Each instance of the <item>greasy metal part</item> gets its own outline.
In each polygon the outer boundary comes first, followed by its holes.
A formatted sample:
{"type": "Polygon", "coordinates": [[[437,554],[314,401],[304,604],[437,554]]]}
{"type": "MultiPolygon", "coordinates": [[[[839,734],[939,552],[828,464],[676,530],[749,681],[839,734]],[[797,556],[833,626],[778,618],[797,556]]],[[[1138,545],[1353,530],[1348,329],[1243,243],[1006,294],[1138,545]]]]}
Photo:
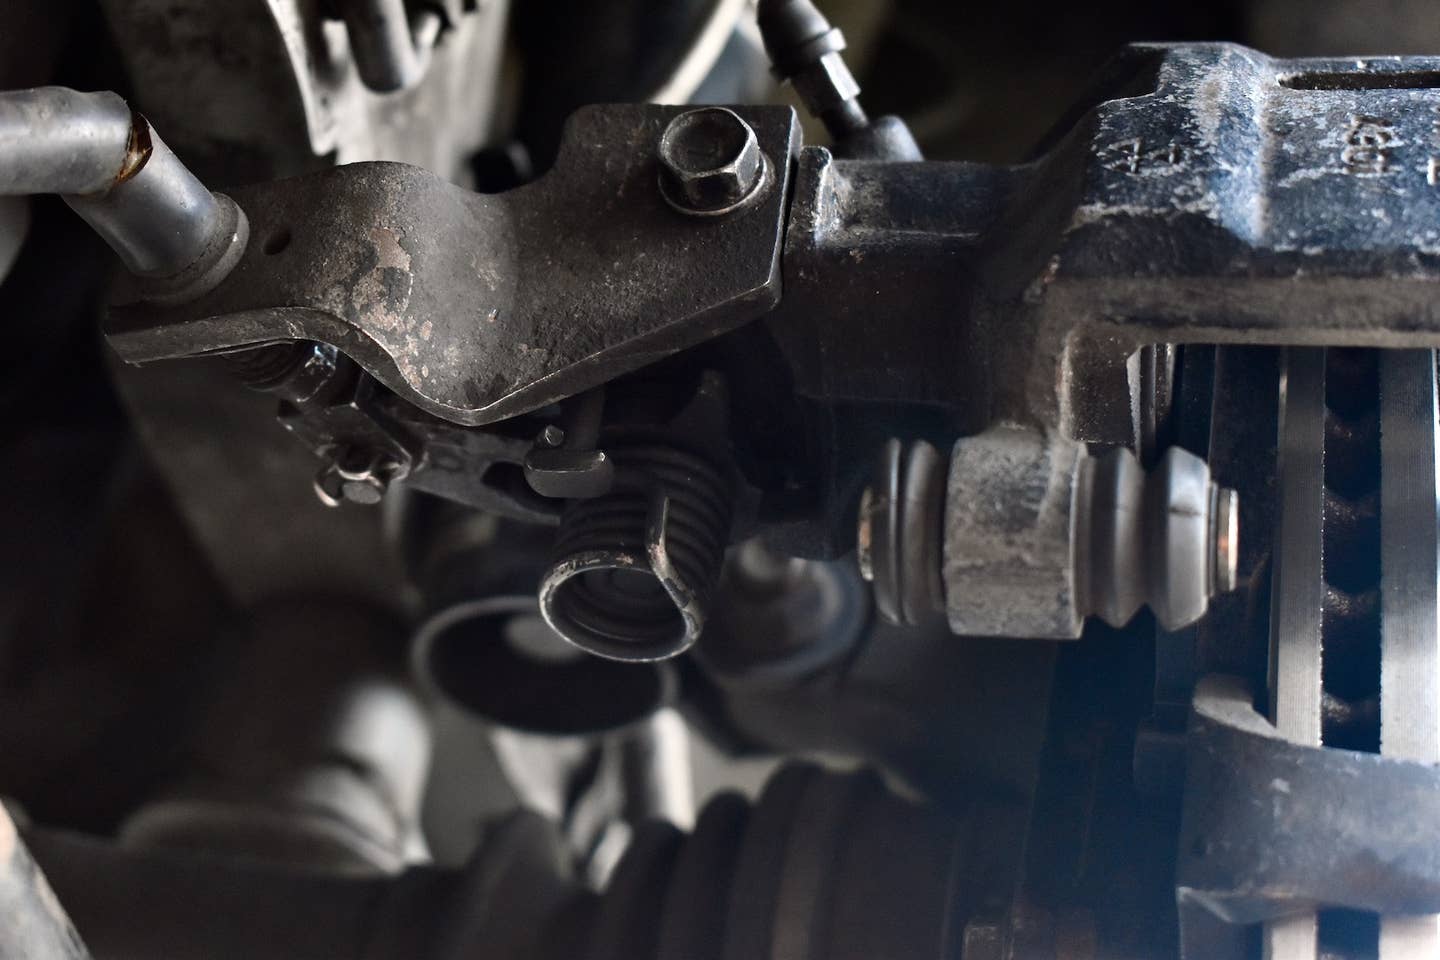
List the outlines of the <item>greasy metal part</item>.
{"type": "MultiPolygon", "coordinates": [[[[1320,904],[1387,913],[1426,914],[1440,911],[1440,847],[1428,838],[1440,818],[1440,769],[1430,764],[1289,742],[1255,710],[1249,686],[1234,677],[1206,676],[1197,687],[1187,745],[1187,787],[1178,849],[1177,894],[1184,918],[1190,909],[1233,925],[1304,916],[1320,904]]],[[[1297,949],[1316,949],[1311,935],[1297,949]]],[[[1216,956],[1192,952],[1188,941],[1185,956],[1216,956]]]]}
{"type": "MultiPolygon", "coordinates": [[[[523,467],[536,453],[523,435],[534,427],[523,419],[491,430],[463,428],[425,413],[380,387],[332,346],[305,342],[275,345],[224,355],[233,371],[238,364],[252,387],[284,398],[278,417],[285,428],[322,460],[310,484],[322,504],[333,507],[344,501],[371,503],[401,479],[406,486],[515,519],[550,525],[557,523],[561,504],[538,495],[527,482],[523,467]]],[[[571,484],[577,483],[573,461],[561,457],[558,471],[571,484]]]]}
{"type": "Polygon", "coordinates": [[[251,389],[270,394],[294,405],[324,404],[331,401],[352,382],[357,372],[352,362],[334,348],[327,345],[307,342],[294,342],[273,345],[222,355],[231,374],[251,389]]]}
{"type": "Polygon", "coordinates": [[[773,306],[778,297],[780,238],[796,124],[789,108],[739,108],[772,161],[776,183],[741,216],[706,222],[677,216],[654,189],[654,146],[676,109],[656,106],[602,106],[577,112],[567,129],[566,150],[549,174],[527,187],[496,195],[473,195],[413,168],[390,164],[357,164],[323,174],[235,191],[258,237],[227,282],[195,303],[167,309],[118,307],[110,312],[110,344],[130,362],[242,347],[282,339],[308,339],[335,345],[396,393],[438,416],[468,425],[512,416],[579,392],[751,319],[773,306]],[[520,264],[550,264],[551,268],[516,270],[520,264]]]}
{"type": "MultiPolygon", "coordinates": [[[[813,412],[814,442],[787,452],[795,470],[818,472],[815,497],[787,501],[789,538],[812,556],[844,553],[860,462],[850,449],[858,403],[878,418],[902,408],[942,420],[949,435],[978,433],[995,422],[1016,422],[1081,441],[1137,444],[1132,358],[1140,347],[1201,341],[1424,345],[1435,338],[1417,207],[1386,188],[1419,189],[1401,180],[1400,145],[1392,136],[1384,174],[1370,174],[1327,144],[1309,123],[1295,122],[1278,151],[1272,127],[1253,125],[1252,94],[1280,121],[1322,107],[1343,128],[1352,109],[1400,108],[1415,123],[1414,89],[1315,90],[1277,84],[1274,76],[1313,68],[1271,61],[1237,47],[1142,48],[1129,56],[1127,78],[1034,164],[1008,169],[962,164],[844,161],[816,149],[801,156],[786,236],[784,299],[764,327],[794,379],[793,394],[813,412]],[[1358,232],[1308,218],[1311,209],[1383,210],[1389,221],[1367,214],[1358,232]],[[1167,149],[1135,158],[1124,144],[1158,142],[1167,149]],[[937,326],[928,318],[953,315],[960,304],[964,321],[937,326]]],[[[781,185],[742,217],[704,224],[675,217],[653,190],[654,160],[641,161],[672,112],[639,143],[632,130],[582,124],[594,156],[634,156],[636,181],[617,208],[618,191],[590,164],[600,202],[577,198],[575,209],[603,211],[604,222],[573,225],[585,238],[615,235],[593,258],[594,273],[511,270],[510,253],[538,264],[576,246],[552,223],[530,244],[484,260],[525,293],[523,310],[500,305],[496,322],[472,323],[475,295],[422,310],[415,302],[475,279],[468,262],[431,272],[429,255],[403,258],[368,235],[386,217],[367,214],[332,225],[343,249],[320,278],[298,264],[292,300],[319,301],[328,314],[283,308],[293,324],[329,327],[329,337],[403,395],[443,418],[471,423],[491,420],[592,386],[607,376],[599,359],[627,358],[611,371],[708,338],[716,327],[699,318],[678,343],[655,331],[660,321],[635,326],[598,315],[611,305],[622,315],[639,287],[674,297],[641,305],[651,319],[689,310],[679,293],[720,277],[708,250],[686,241],[765,223],[781,185]],[[636,252],[651,237],[663,242],[629,280],[620,284],[610,251],[636,252]],[[630,223],[623,217],[642,205],[657,218],[630,223]],[[369,331],[330,322],[337,310],[369,331]],[[380,293],[414,291],[391,305],[380,293]],[[652,266],[685,263],[684,275],[652,266]]],[[[241,304],[168,328],[149,315],[151,346],[133,353],[139,328],[116,332],[115,345],[135,357],[213,348],[220,336],[255,341],[293,334],[272,297],[241,304]]],[[[455,225],[457,204],[439,202],[423,220],[437,247],[458,260],[473,229],[455,225]]],[[[306,189],[316,205],[304,219],[326,222],[355,197],[306,189]]],[[[287,270],[285,251],[248,275],[245,290],[257,290],[287,270]]],[[[764,300],[721,326],[764,311],[774,294],[741,285],[764,300]]],[[[502,196],[517,199],[545,186],[543,182],[502,196]]],[[[766,140],[754,114],[740,113],[766,140]]]]}
{"type": "Polygon", "coordinates": [[[247,625],[247,643],[223,667],[224,682],[209,707],[181,774],[160,794],[127,818],[118,833],[120,844],[133,848],[199,851],[218,856],[237,856],[301,868],[354,874],[395,873],[426,858],[419,820],[421,797],[429,767],[431,736],[428,718],[416,692],[408,684],[396,649],[399,627],[383,614],[354,604],[306,601],[272,604],[254,613],[247,625]]]}
{"type": "Polygon", "coordinates": [[[1153,471],[1145,474],[1129,449],[1088,457],[1080,444],[1018,428],[1002,427],[956,441],[949,468],[943,522],[943,590],[950,626],[957,635],[1068,638],[1078,637],[1087,616],[1121,627],[1147,604],[1167,630],[1193,623],[1205,613],[1212,595],[1234,589],[1238,554],[1238,506],[1235,492],[1212,483],[1206,462],[1182,449],[1170,448],[1153,471]]]}
{"type": "Polygon", "coordinates": [[[751,202],[764,190],[770,178],[766,158],[751,127],[733,111],[722,107],[705,107],[681,113],[668,123],[659,141],[657,155],[661,165],[660,188],[668,203],[683,213],[699,216],[722,216],[733,212],[751,202]]]}
{"type": "Polygon", "coordinates": [[[940,554],[943,539],[946,462],[931,444],[921,440],[906,444],[893,439],[886,444],[871,485],[862,493],[857,536],[857,558],[861,575],[872,583],[879,613],[890,623],[912,625],[927,621],[945,609],[940,554]]]}
{"type": "MultiPolygon", "coordinates": [[[[837,159],[816,148],[801,151],[786,239],[784,299],[765,323],[793,371],[795,393],[818,404],[887,403],[944,414],[962,436],[1005,422],[1031,424],[1083,442],[1136,446],[1135,350],[1157,344],[1262,344],[1430,347],[1440,340],[1434,286],[1440,195],[1429,182],[1432,83],[1440,63],[1429,58],[1283,62],[1229,44],[1132,48],[1117,66],[1114,83],[1098,92],[1035,162],[1009,169],[968,163],[892,163],[837,159]],[[1343,77],[1320,89],[1305,77],[1343,77]]],[[[854,490],[838,485],[814,511],[817,526],[854,490]]],[[[849,544],[815,534],[831,556],[849,544]]],[[[835,437],[822,453],[840,456],[844,437],[835,437]]]]}
{"type": "Polygon", "coordinates": [[[432,52],[444,23],[441,13],[437,9],[419,8],[412,14],[407,11],[404,0],[342,0],[338,5],[346,25],[352,56],[361,79],[369,89],[378,93],[390,93],[411,88],[423,78],[429,65],[432,52]]]}
{"type": "MultiPolygon", "coordinates": [[[[1440,468],[1436,468],[1440,447],[1440,411],[1437,407],[1435,350],[1386,352],[1380,359],[1381,437],[1381,564],[1382,568],[1380,746],[1382,756],[1430,764],[1440,763],[1440,608],[1436,605],[1440,582],[1440,468]]],[[[1380,918],[1379,960],[1420,960],[1440,954],[1440,918],[1430,915],[1404,917],[1389,915],[1380,918]]]]}
{"type": "Polygon", "coordinates": [[[8,810],[0,804],[0,915],[5,919],[0,925],[0,956],[9,960],[89,960],[90,955],[49,884],[24,843],[8,810]]]}
{"type": "Polygon", "coordinates": [[[527,483],[539,495],[550,498],[568,499],[600,496],[609,491],[614,484],[614,466],[606,452],[596,449],[602,422],[605,392],[598,388],[565,403],[560,424],[547,424],[540,433],[534,446],[525,457],[524,472],[527,483]]]}
{"type": "Polygon", "coordinates": [[[57,193],[108,242],[131,272],[141,278],[140,296],[171,303],[203,294],[223,280],[242,255],[249,237],[245,213],[227,196],[210,193],[163,143],[142,116],[132,114],[122,99],[113,93],[84,94],[61,87],[0,93],[0,194],[57,193]]]}
{"type": "MultiPolygon", "coordinates": [[[[1293,348],[1286,350],[1282,361],[1280,433],[1278,459],[1281,510],[1271,571],[1272,614],[1270,648],[1269,713],[1279,735],[1308,747],[1321,746],[1321,713],[1324,589],[1323,561],[1326,362],[1324,350],[1293,348]]],[[[1268,923],[1263,932],[1266,960],[1312,960],[1318,956],[1316,914],[1304,911],[1268,923]]]]}
{"type": "Polygon", "coordinates": [[[776,76],[791,83],[809,113],[825,124],[840,156],[902,161],[921,160],[920,150],[905,124],[896,117],[883,117],[872,122],[858,101],[860,88],[841,55],[847,44],[841,31],[831,25],[810,0],[761,0],[757,5],[757,21],[776,76]]]}
{"type": "MultiPolygon", "coordinates": [[[[84,8],[104,15],[86,31],[106,35],[106,70],[123,68],[129,102],[163,133],[166,142],[207,185],[248,183],[328,168],[337,163],[382,159],[416,163],[457,184],[469,182],[469,158],[494,135],[498,117],[499,71],[509,9],[508,0],[487,0],[451,23],[422,83],[403,93],[379,96],[366,89],[352,63],[344,24],[322,21],[318,5],[304,0],[107,0],[84,8]]],[[[329,596],[348,594],[403,608],[407,601],[395,564],[384,548],[376,514],[361,509],[325,510],[309,487],[317,465],[314,454],[274,427],[274,399],[250,394],[215,371],[216,361],[181,361],[138,370],[127,366],[113,373],[153,462],[229,591],[242,605],[280,594],[316,592],[329,596]],[[284,517],[283,522],[257,522],[260,517],[284,517]]],[[[432,444],[435,462],[482,477],[491,463],[488,452],[513,440],[451,436],[432,444]]],[[[490,484],[472,485],[471,497],[520,506],[490,484]]],[[[421,481],[447,490],[458,486],[453,474],[437,469],[421,481]]],[[[41,20],[26,13],[25,44],[32,45],[41,20]]]]}
{"type": "Polygon", "coordinates": [[[529,812],[490,825],[469,868],[458,872],[416,867],[395,878],[359,878],[282,870],[263,864],[118,849],[107,843],[37,830],[28,837],[38,859],[102,957],[231,960],[253,957],[365,957],[374,960],[456,960],[481,954],[555,960],[578,956],[635,960],[724,960],[744,957],[777,960],[874,960],[879,957],[939,958],[954,956],[964,919],[974,907],[964,872],[981,841],[983,827],[916,806],[888,793],[876,775],[830,773],[795,765],[774,776],[754,807],[730,793],[709,803],[689,836],[660,821],[641,827],[602,894],[578,884],[553,827],[529,812]]]}

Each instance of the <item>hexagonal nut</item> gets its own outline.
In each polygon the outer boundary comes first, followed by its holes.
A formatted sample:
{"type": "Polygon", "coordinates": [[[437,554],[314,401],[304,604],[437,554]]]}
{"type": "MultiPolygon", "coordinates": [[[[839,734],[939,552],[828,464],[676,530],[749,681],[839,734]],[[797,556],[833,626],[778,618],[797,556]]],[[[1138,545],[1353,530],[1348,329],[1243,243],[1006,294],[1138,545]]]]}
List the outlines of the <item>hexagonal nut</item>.
{"type": "Polygon", "coordinates": [[[660,139],[657,154],[661,167],[661,189],[668,202],[682,212],[705,215],[719,215],[733,210],[757,194],[765,180],[765,159],[754,130],[733,111],[719,107],[706,107],[684,112],[671,119],[660,139]]]}
{"type": "Polygon", "coordinates": [[[815,115],[822,116],[858,96],[861,90],[839,51],[826,54],[790,79],[801,100],[815,115]]]}

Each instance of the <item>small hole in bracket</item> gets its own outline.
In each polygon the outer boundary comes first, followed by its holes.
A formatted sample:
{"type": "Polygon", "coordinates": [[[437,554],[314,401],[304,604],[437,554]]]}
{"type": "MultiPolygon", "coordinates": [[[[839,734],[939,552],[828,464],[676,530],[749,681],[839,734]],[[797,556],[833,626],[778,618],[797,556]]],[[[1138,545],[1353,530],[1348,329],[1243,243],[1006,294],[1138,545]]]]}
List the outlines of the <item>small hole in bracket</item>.
{"type": "Polygon", "coordinates": [[[263,244],[262,250],[265,255],[272,256],[283,252],[289,245],[292,239],[291,231],[287,228],[281,227],[270,234],[263,244]]]}

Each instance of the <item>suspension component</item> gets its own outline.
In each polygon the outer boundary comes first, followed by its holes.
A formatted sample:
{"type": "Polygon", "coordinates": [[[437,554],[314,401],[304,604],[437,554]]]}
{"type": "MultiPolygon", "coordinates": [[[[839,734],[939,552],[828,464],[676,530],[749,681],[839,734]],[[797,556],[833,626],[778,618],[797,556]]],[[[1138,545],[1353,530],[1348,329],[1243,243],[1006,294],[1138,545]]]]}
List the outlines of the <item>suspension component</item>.
{"type": "Polygon", "coordinates": [[[680,654],[698,638],[704,626],[709,599],[720,573],[730,520],[729,492],[723,475],[702,457],[665,444],[625,443],[608,448],[617,465],[614,490],[601,498],[572,501],[561,520],[554,561],[541,584],[540,603],[551,626],[573,643],[595,654],[626,660],[657,660],[680,654]]]}
{"type": "Polygon", "coordinates": [[[728,462],[715,451],[725,448],[726,399],[720,378],[707,374],[689,404],[664,423],[624,422],[624,415],[600,434],[607,457],[614,462],[614,485],[602,496],[570,500],[562,517],[551,563],[540,583],[539,602],[546,621],[564,638],[593,654],[623,660],[659,660],[677,655],[692,646],[704,628],[710,599],[719,579],[730,530],[733,494],[728,462]]]}
{"type": "Polygon", "coordinates": [[[891,623],[916,624],[943,608],[954,632],[961,635],[1077,638],[1085,618],[1092,615],[1120,627],[1147,603],[1167,630],[1193,622],[1203,615],[1211,595],[1234,589],[1238,542],[1238,504],[1235,492],[1212,483],[1206,462],[1182,449],[1170,448],[1148,476],[1127,448],[1091,457],[1079,443],[1018,428],[1003,427],[957,441],[948,468],[928,443],[887,444],[876,481],[862,496],[858,537],[861,572],[874,582],[878,608],[891,623]]]}

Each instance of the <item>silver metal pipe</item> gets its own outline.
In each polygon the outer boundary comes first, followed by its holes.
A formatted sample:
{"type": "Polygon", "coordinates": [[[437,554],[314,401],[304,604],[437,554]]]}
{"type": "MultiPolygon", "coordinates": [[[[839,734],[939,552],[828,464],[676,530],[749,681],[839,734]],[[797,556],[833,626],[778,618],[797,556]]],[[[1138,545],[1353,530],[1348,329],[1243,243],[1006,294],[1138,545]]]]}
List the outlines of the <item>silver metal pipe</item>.
{"type": "MultiPolygon", "coordinates": [[[[215,242],[225,239],[227,215],[224,199],[210,192],[157,136],[147,129],[148,156],[135,174],[117,182],[105,192],[85,195],[67,194],[64,201],[106,240],[132,273],[150,276],[174,276],[189,266],[215,242]]],[[[147,126],[141,118],[138,125],[147,126]]]]}
{"type": "Polygon", "coordinates": [[[210,192],[164,144],[141,115],[132,112],[121,97],[111,92],[83,93],[59,86],[0,93],[0,195],[57,193],[106,240],[131,272],[148,281],[142,293],[150,299],[173,301],[201,294],[222,280],[243,253],[249,226],[240,208],[226,196],[210,192]]]}
{"type": "Polygon", "coordinates": [[[45,193],[74,194],[102,194],[137,169],[143,158],[135,135],[136,119],[122,97],[110,92],[84,93],[61,87],[46,87],[0,93],[0,195],[19,195],[45,193]]]}

